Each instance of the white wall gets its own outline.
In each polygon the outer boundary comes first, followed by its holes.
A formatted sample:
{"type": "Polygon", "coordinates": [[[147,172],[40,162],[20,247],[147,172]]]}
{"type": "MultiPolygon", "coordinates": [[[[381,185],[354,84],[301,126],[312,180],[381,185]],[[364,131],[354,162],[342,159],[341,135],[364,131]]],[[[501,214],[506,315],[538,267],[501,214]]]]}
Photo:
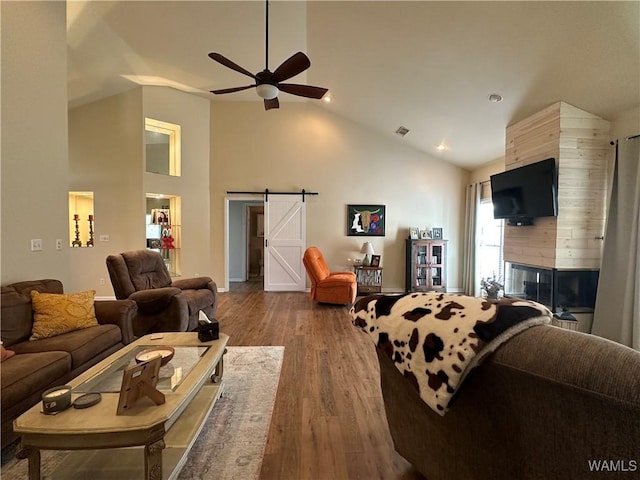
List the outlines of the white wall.
{"type": "Polygon", "coordinates": [[[383,138],[311,104],[287,104],[269,118],[258,103],[230,103],[212,107],[213,114],[218,115],[210,127],[201,106],[209,107],[208,101],[163,87],[143,87],[72,110],[70,114],[72,189],[95,191],[96,237],[108,233],[111,242],[96,242],[94,249],[73,249],[72,266],[77,287],[95,288],[99,295],[111,295],[112,291],[104,263],[107,254],[144,247],[144,193],[164,193],[182,196],[182,275],[209,275],[222,284],[224,277],[224,200],[227,190],[298,190],[304,188],[321,192],[319,197],[309,197],[308,243],[322,246],[333,269],[348,268],[348,259],[357,257],[362,238],[346,236],[345,212],[347,203],[381,203],[387,205],[387,236],[371,238],[385,268],[384,285],[387,290],[401,290],[404,285],[404,241],[409,226],[442,226],[450,242],[449,287],[458,288],[462,191],[468,175],[466,171],[426,156],[396,141],[383,138]],[[182,125],[183,139],[183,175],[179,179],[144,173],[142,129],[144,115],[182,125]],[[212,139],[210,173],[207,152],[209,131],[212,139]],[[207,212],[209,189],[207,178],[211,180],[211,213],[207,212]]]}
{"type": "MultiPolygon", "coordinates": [[[[64,2],[0,2],[1,70],[1,239],[2,283],[47,277],[62,279],[67,291],[96,287],[99,295],[112,295],[104,263],[106,253],[144,245],[144,226],[136,217],[144,210],[143,163],[128,164],[135,155],[142,156],[143,103],[141,92],[127,92],[111,106],[102,105],[103,117],[92,129],[82,125],[92,117],[91,111],[72,110],[67,123],[67,73],[66,6],[64,2]],[[109,233],[111,241],[89,249],[67,249],[68,225],[67,194],[69,190],[91,190],[96,192],[96,236],[109,233]],[[95,144],[66,145],[68,137],[74,142],[86,133],[95,137],[95,144]],[[43,252],[30,252],[30,239],[42,238],[43,252]],[[55,239],[64,239],[65,248],[55,251],[55,239]],[[123,134],[114,142],[114,127],[123,134]]],[[[320,191],[320,196],[308,198],[308,243],[322,247],[332,268],[345,267],[349,258],[356,257],[362,238],[346,237],[345,212],[347,203],[382,203],[387,205],[387,237],[372,237],[377,252],[382,254],[385,290],[404,288],[404,240],[409,226],[442,226],[449,241],[449,285],[456,289],[460,284],[461,233],[464,185],[471,179],[466,171],[404,146],[401,140],[384,139],[312,103],[286,103],[277,111],[265,112],[259,103],[222,102],[211,104],[203,99],[213,118],[208,127],[209,116],[201,113],[204,103],[194,100],[192,113],[187,113],[202,138],[201,128],[209,131],[211,140],[207,164],[198,166],[196,208],[189,207],[190,212],[208,208],[199,195],[210,186],[210,210],[196,226],[190,251],[202,253],[196,274],[202,264],[220,284],[224,276],[224,199],[226,190],[303,189],[320,191]]],[[[612,139],[640,133],[640,108],[636,106],[610,119],[612,139]]],[[[192,104],[184,96],[167,102],[192,104]]],[[[199,139],[195,156],[201,158],[202,143],[199,139]]],[[[188,261],[184,271],[196,268],[188,261]]]]}
{"type": "Polygon", "coordinates": [[[393,139],[383,138],[312,103],[283,103],[279,110],[265,111],[261,104],[252,102],[213,102],[211,126],[211,234],[214,277],[220,284],[225,277],[224,250],[224,205],[227,191],[299,191],[303,189],[319,192],[318,196],[307,197],[307,244],[319,246],[332,269],[345,269],[349,266],[348,258],[361,258],[359,250],[364,238],[346,236],[346,204],[385,204],[387,217],[385,237],[366,237],[372,242],[384,268],[383,288],[388,291],[404,290],[405,254],[405,241],[410,226],[444,227],[444,238],[449,239],[449,285],[453,290],[460,287],[461,232],[465,185],[468,180],[468,171],[428,156],[393,139]]]}
{"type": "Polygon", "coordinates": [[[209,210],[209,104],[208,100],[165,87],[137,87],[126,92],[73,109],[69,112],[70,132],[70,166],[72,190],[94,191],[95,231],[95,248],[74,248],[71,253],[73,283],[76,288],[94,288],[99,296],[112,296],[113,292],[104,260],[109,254],[146,248],[145,219],[147,192],[181,196],[181,275],[186,278],[197,275],[212,276],[210,269],[209,210]],[[144,116],[180,125],[182,138],[182,175],[178,177],[146,173],[144,161],[144,116]],[[100,242],[99,237],[104,234],[109,235],[109,242],[100,242]]]}
{"type": "Polygon", "coordinates": [[[0,2],[2,67],[1,72],[1,197],[2,205],[1,234],[2,284],[41,278],[55,278],[61,280],[68,291],[70,282],[68,249],[55,250],[55,239],[63,239],[66,246],[68,237],[67,208],[68,199],[67,88],[66,4],[62,2],[4,2],[0,2]],[[42,251],[32,253],[30,239],[42,239],[42,251]]]}
{"type": "Polygon", "coordinates": [[[505,171],[505,162],[504,157],[485,164],[473,170],[470,177],[470,183],[483,182],[490,180],[490,176],[495,174],[500,173],[505,171]]]}
{"type": "Polygon", "coordinates": [[[71,291],[90,288],[96,290],[98,296],[112,296],[113,292],[106,267],[105,260],[108,255],[145,246],[145,228],[144,223],[145,201],[142,185],[143,171],[141,160],[143,145],[142,93],[140,89],[133,89],[126,92],[73,109],[69,111],[69,157],[70,189],[74,191],[90,191],[94,193],[94,248],[70,248],[71,272],[71,291]],[[100,235],[109,235],[109,242],[100,241],[100,235]]]}
{"type": "MultiPolygon", "coordinates": [[[[612,140],[618,139],[622,140],[627,136],[640,134],[640,105],[635,107],[618,113],[610,119],[610,136],[612,140]]],[[[497,173],[503,172],[505,168],[504,157],[483,165],[475,169],[471,173],[470,183],[489,180],[490,175],[497,173]]]]}
{"type": "Polygon", "coordinates": [[[622,140],[628,136],[640,134],[640,105],[619,113],[611,119],[611,126],[610,133],[612,139],[617,139],[622,140]]]}
{"type": "MultiPolygon", "coordinates": [[[[143,116],[180,125],[181,129],[182,165],[180,177],[175,177],[144,172],[144,193],[159,193],[181,196],[181,276],[187,278],[195,276],[212,276],[210,254],[210,194],[209,190],[210,144],[210,100],[165,87],[142,87],[143,95],[143,116]]],[[[144,243],[137,248],[144,248],[144,243]]]]}

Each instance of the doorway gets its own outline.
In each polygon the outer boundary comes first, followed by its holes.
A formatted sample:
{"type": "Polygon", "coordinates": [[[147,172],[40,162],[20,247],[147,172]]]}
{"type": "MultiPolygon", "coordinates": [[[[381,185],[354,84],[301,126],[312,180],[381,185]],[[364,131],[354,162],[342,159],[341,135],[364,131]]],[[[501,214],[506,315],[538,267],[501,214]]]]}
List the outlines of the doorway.
{"type": "Polygon", "coordinates": [[[237,285],[241,283],[246,284],[251,280],[252,282],[251,289],[263,290],[263,279],[260,275],[260,258],[264,258],[263,237],[258,237],[258,231],[257,216],[259,212],[264,212],[264,203],[261,196],[247,196],[247,197],[228,199],[226,210],[227,219],[226,226],[226,270],[225,287],[228,292],[232,282],[237,285]]]}
{"type": "Polygon", "coordinates": [[[226,198],[225,247],[225,259],[226,267],[225,290],[229,291],[231,282],[247,282],[252,278],[262,278],[261,287],[266,291],[304,291],[306,286],[306,276],[302,259],[306,243],[306,205],[303,199],[287,194],[269,194],[268,203],[264,201],[264,195],[248,194],[245,197],[226,198]],[[254,228],[256,235],[251,235],[254,228]]]}

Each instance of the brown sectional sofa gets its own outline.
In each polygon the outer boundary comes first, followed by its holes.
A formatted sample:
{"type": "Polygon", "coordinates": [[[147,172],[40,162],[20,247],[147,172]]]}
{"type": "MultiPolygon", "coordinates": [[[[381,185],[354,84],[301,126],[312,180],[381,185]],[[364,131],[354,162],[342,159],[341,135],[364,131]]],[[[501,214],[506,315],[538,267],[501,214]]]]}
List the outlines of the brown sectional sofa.
{"type": "Polygon", "coordinates": [[[48,388],[64,384],[133,340],[132,321],[137,309],[135,302],[128,300],[95,301],[94,306],[99,325],[69,332],[53,337],[30,341],[33,318],[30,291],[35,290],[42,293],[63,293],[63,285],[59,280],[46,279],[15,283],[1,288],[1,339],[5,348],[17,353],[0,364],[1,389],[0,396],[2,416],[2,448],[16,438],[12,428],[13,420],[41,400],[42,393],[48,388]]]}
{"type": "Polygon", "coordinates": [[[623,479],[640,478],[640,352],[595,336],[545,325],[533,327],[515,336],[471,372],[461,387],[448,412],[443,417],[431,410],[386,354],[377,348],[385,410],[396,450],[429,480],[470,480],[623,479]]]}

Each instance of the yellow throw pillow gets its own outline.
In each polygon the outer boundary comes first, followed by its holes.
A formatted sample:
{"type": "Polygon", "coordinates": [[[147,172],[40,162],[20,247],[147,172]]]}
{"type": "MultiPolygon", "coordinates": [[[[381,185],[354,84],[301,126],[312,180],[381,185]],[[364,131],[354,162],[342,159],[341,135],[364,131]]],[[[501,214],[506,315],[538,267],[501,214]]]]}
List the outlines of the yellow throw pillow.
{"type": "Polygon", "coordinates": [[[30,340],[36,340],[56,336],[71,331],[98,325],[95,313],[94,302],[95,290],[69,294],[59,294],[43,293],[33,290],[31,294],[34,316],[34,321],[30,340]]]}

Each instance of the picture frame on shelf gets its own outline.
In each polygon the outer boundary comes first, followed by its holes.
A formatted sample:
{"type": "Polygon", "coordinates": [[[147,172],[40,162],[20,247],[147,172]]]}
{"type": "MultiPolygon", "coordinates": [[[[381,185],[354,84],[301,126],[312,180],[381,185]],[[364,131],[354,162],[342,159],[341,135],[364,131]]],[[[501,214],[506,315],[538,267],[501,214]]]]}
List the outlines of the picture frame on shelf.
{"type": "Polygon", "coordinates": [[[347,207],[347,236],[385,236],[386,209],[385,205],[372,205],[362,204],[358,205],[350,204],[347,207]]]}
{"type": "Polygon", "coordinates": [[[417,227],[410,227],[409,230],[409,238],[413,240],[419,239],[419,228],[417,227]]]}
{"type": "Polygon", "coordinates": [[[370,266],[378,268],[380,266],[380,262],[381,256],[379,255],[372,255],[371,262],[370,266]]]}
{"type": "Polygon", "coordinates": [[[152,249],[158,249],[162,248],[162,240],[159,238],[147,238],[147,248],[152,249]]]}
{"type": "Polygon", "coordinates": [[[166,209],[152,209],[151,215],[152,217],[152,224],[161,224],[159,225],[171,224],[170,217],[170,210],[166,209]]]}
{"type": "Polygon", "coordinates": [[[420,239],[431,239],[431,231],[427,229],[424,229],[420,230],[420,239]]]}
{"type": "Polygon", "coordinates": [[[443,229],[440,227],[436,227],[432,229],[432,237],[433,239],[442,240],[443,238],[443,229]]]}

